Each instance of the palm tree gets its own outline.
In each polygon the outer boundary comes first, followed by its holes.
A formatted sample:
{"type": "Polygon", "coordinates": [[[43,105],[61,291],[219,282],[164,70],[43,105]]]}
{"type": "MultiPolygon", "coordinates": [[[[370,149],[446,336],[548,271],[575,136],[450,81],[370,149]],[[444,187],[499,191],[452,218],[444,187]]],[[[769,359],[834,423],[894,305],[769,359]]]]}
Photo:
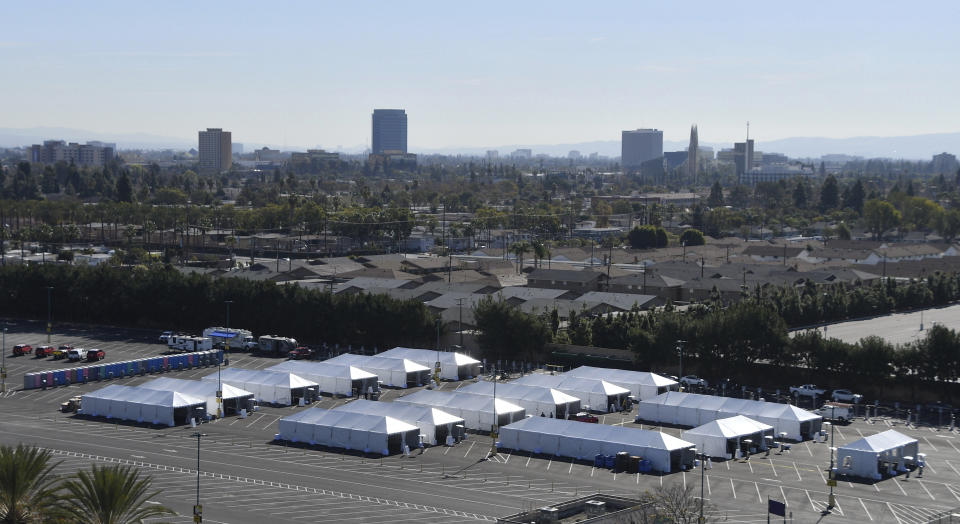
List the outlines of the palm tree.
{"type": "Polygon", "coordinates": [[[59,464],[50,464],[51,453],[47,450],[19,445],[15,448],[8,446],[0,446],[0,522],[12,524],[42,522],[53,514],[57,503],[56,489],[57,477],[51,472],[59,464]]]}
{"type": "Polygon", "coordinates": [[[95,464],[90,471],[83,470],[78,472],[75,477],[64,481],[63,486],[67,493],[63,502],[64,510],[76,522],[87,524],[136,524],[148,519],[176,514],[172,510],[160,505],[148,504],[148,499],[156,496],[160,491],[149,492],[151,479],[140,477],[140,473],[130,466],[99,466],[95,464]]]}
{"type": "Polygon", "coordinates": [[[530,245],[526,242],[515,242],[511,247],[511,251],[517,256],[518,264],[518,273],[522,273],[524,255],[530,251],[530,245]]]}

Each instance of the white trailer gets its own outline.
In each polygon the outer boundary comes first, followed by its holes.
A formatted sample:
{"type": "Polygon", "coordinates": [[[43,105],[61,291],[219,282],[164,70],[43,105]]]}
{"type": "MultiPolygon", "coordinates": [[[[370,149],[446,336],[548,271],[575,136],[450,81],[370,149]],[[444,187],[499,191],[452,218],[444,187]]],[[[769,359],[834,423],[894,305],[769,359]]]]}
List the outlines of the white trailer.
{"type": "Polygon", "coordinates": [[[200,337],[184,335],[176,335],[168,338],[168,348],[176,351],[189,352],[204,351],[213,349],[213,342],[211,338],[207,337],[200,337]]]}
{"type": "Polygon", "coordinates": [[[202,334],[203,337],[209,337],[213,342],[213,347],[218,348],[224,348],[228,346],[233,349],[248,350],[255,346],[256,344],[251,331],[237,328],[210,327],[205,329],[202,334]]]}

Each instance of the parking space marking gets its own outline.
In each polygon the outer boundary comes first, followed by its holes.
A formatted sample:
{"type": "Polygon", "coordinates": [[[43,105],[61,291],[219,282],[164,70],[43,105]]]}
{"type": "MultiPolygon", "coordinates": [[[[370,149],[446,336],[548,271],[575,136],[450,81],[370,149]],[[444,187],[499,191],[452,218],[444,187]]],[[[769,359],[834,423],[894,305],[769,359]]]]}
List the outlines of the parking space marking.
{"type": "Polygon", "coordinates": [[[777,474],[776,468],[773,462],[772,457],[768,462],[771,467],[772,472],[775,477],[778,477],[778,472],[777,474]]]}
{"type": "Polygon", "coordinates": [[[865,513],[868,517],[870,521],[874,520],[866,505],[862,499],[858,498],[859,501],[865,513]]]}
{"type": "Polygon", "coordinates": [[[897,478],[892,479],[894,480],[893,484],[897,486],[905,497],[908,495],[900,484],[901,481],[897,478]]]}
{"type": "Polygon", "coordinates": [[[477,441],[473,440],[470,445],[467,451],[464,456],[464,458],[466,458],[472,450],[477,441]]]}
{"type": "Polygon", "coordinates": [[[924,436],[923,439],[934,452],[938,451],[936,447],[932,444],[928,438],[924,436]]]}
{"type": "Polygon", "coordinates": [[[932,500],[936,500],[936,499],[930,492],[923,483],[920,479],[916,479],[916,481],[932,500]]]}
{"type": "Polygon", "coordinates": [[[813,456],[812,450],[811,450],[809,445],[807,441],[804,441],[804,444],[807,450],[811,457],[813,456]]]}
{"type": "Polygon", "coordinates": [[[738,498],[737,497],[734,484],[732,478],[730,478],[728,479],[730,483],[731,489],[734,499],[738,498]]]}
{"type": "Polygon", "coordinates": [[[798,477],[798,481],[802,481],[803,480],[796,462],[792,462],[795,470],[798,477]]]}
{"type": "Polygon", "coordinates": [[[838,429],[835,425],[831,427],[836,431],[836,433],[840,435],[841,440],[846,440],[846,439],[839,427],[838,429]]]}

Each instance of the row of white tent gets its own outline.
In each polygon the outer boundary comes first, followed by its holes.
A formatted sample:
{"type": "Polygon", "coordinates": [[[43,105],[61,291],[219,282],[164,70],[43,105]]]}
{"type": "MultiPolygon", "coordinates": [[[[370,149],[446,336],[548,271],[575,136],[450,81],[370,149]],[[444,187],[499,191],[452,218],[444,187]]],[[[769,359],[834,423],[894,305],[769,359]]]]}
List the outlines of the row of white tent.
{"type": "Polygon", "coordinates": [[[325,363],[353,366],[376,375],[383,384],[387,386],[401,388],[414,387],[426,384],[430,381],[431,368],[408,359],[384,357],[379,355],[371,356],[345,353],[324,361],[325,363]]]}
{"type": "Polygon", "coordinates": [[[631,394],[630,390],[602,379],[577,377],[563,374],[551,375],[540,373],[532,373],[513,381],[511,383],[544,388],[551,388],[580,399],[582,409],[601,412],[610,412],[620,410],[631,394]]]}
{"type": "Polygon", "coordinates": [[[695,456],[694,444],[661,432],[616,426],[540,417],[530,417],[500,428],[499,446],[510,449],[579,459],[592,458],[599,454],[610,455],[625,452],[649,461],[654,470],[667,473],[681,470],[683,466],[692,467],[695,456]]]}
{"type": "Polygon", "coordinates": [[[279,420],[276,438],[292,442],[326,446],[389,455],[403,452],[405,447],[413,448],[418,447],[421,429],[416,426],[389,416],[353,412],[342,410],[328,410],[316,408],[309,408],[279,420]]]}
{"type": "Polygon", "coordinates": [[[564,373],[560,376],[602,380],[629,390],[631,395],[637,400],[645,400],[669,391],[677,390],[679,386],[678,381],[650,372],[646,372],[585,366],[580,366],[564,373]]]}
{"type": "MultiPolygon", "coordinates": [[[[217,384],[209,381],[197,381],[160,377],[136,386],[113,384],[81,396],[81,413],[88,415],[170,426],[187,423],[189,419],[204,414],[217,414],[217,384]]],[[[222,397],[224,414],[231,414],[246,408],[254,397],[254,393],[226,384],[222,384],[222,397]]]]}
{"type": "Polygon", "coordinates": [[[447,352],[432,350],[401,347],[394,348],[377,354],[378,357],[404,359],[417,363],[430,369],[434,369],[438,361],[440,365],[440,378],[448,380],[465,380],[481,375],[481,362],[464,354],[456,352],[447,352]]]}
{"type": "Polygon", "coordinates": [[[335,395],[347,396],[368,391],[368,387],[377,390],[378,375],[350,365],[332,363],[327,361],[288,360],[278,364],[264,369],[268,371],[291,373],[317,383],[319,392],[335,395]]]}
{"type": "Polygon", "coordinates": [[[792,405],[742,399],[677,392],[668,392],[638,403],[637,421],[693,427],[699,426],[718,419],[741,415],[772,426],[777,434],[785,434],[788,439],[800,441],[810,438],[821,431],[822,417],[792,405]]]}
{"type": "Polygon", "coordinates": [[[907,467],[917,463],[919,459],[918,440],[902,434],[894,430],[889,430],[871,435],[837,448],[837,473],[874,480],[880,480],[884,474],[893,475],[897,473],[906,471],[907,467]]]}
{"type": "Polygon", "coordinates": [[[445,444],[448,436],[454,438],[463,437],[459,431],[464,428],[464,419],[436,408],[404,403],[369,401],[371,400],[357,399],[337,407],[333,410],[372,415],[388,416],[416,426],[420,429],[420,437],[423,443],[432,445],[445,444]]]}
{"type": "Polygon", "coordinates": [[[445,412],[464,420],[463,424],[468,429],[479,431],[491,431],[494,425],[503,426],[522,419],[526,417],[526,410],[521,406],[500,398],[499,391],[496,399],[490,396],[459,392],[445,392],[425,389],[395,399],[393,403],[409,404],[440,409],[445,412]]]}
{"type": "Polygon", "coordinates": [[[519,384],[515,382],[497,383],[486,381],[481,381],[458,389],[457,392],[493,397],[505,400],[524,408],[529,415],[564,419],[579,412],[581,402],[579,398],[567,394],[555,389],[542,387],[519,384]]]}
{"type": "Polygon", "coordinates": [[[202,377],[202,380],[218,384],[227,384],[253,393],[258,401],[272,404],[289,405],[296,403],[301,397],[309,400],[315,398],[318,394],[319,387],[317,383],[292,373],[280,371],[256,370],[237,368],[224,368],[209,375],[202,377]]]}

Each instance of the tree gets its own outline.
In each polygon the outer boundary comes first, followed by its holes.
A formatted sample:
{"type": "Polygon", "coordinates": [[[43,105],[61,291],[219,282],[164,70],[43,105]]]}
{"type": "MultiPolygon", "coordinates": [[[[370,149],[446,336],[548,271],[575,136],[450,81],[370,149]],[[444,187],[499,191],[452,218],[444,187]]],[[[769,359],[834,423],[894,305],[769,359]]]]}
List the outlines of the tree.
{"type": "Polygon", "coordinates": [[[56,485],[57,479],[53,472],[57,464],[50,464],[51,453],[47,450],[19,445],[15,448],[8,446],[0,446],[0,522],[9,523],[42,523],[55,513],[57,504],[56,485]]]}
{"type": "Polygon", "coordinates": [[[639,518],[640,523],[648,523],[668,522],[678,524],[693,524],[699,522],[699,515],[702,506],[705,517],[704,522],[712,523],[718,521],[715,507],[711,504],[703,502],[695,491],[693,485],[686,485],[677,483],[657,488],[653,493],[646,492],[640,499],[647,504],[639,518]]]}
{"type": "Polygon", "coordinates": [[[837,208],[839,203],[839,190],[837,180],[833,175],[828,175],[821,187],[819,207],[822,212],[828,211],[837,208]]]}
{"type": "Polygon", "coordinates": [[[117,201],[122,202],[133,202],[133,188],[128,174],[125,170],[116,183],[116,187],[117,201]]]}
{"type": "Polygon", "coordinates": [[[886,201],[876,199],[872,199],[865,202],[863,217],[869,231],[874,234],[875,239],[881,239],[884,233],[888,230],[899,225],[902,217],[900,212],[895,209],[893,205],[886,201]]]}
{"type": "Polygon", "coordinates": [[[479,332],[478,341],[488,357],[494,359],[528,359],[532,360],[542,357],[546,345],[551,339],[550,329],[545,319],[519,310],[502,300],[497,300],[488,295],[475,304],[473,309],[476,325],[479,332]]]}
{"type": "Polygon", "coordinates": [[[657,247],[665,247],[667,243],[667,237],[666,232],[663,228],[650,225],[645,225],[641,226],[635,226],[628,234],[628,241],[633,249],[647,249],[657,247]]]}
{"type": "Polygon", "coordinates": [[[722,188],[719,181],[715,181],[711,188],[707,201],[708,206],[713,207],[711,208],[719,207],[724,205],[724,200],[722,188]]]}
{"type": "Polygon", "coordinates": [[[704,236],[702,232],[696,229],[687,229],[681,234],[679,240],[687,246],[697,246],[704,245],[705,241],[704,236]]]}
{"type": "Polygon", "coordinates": [[[852,233],[849,227],[845,222],[840,222],[837,227],[837,235],[840,240],[851,240],[852,233]]]}
{"type": "Polygon", "coordinates": [[[522,272],[523,266],[524,255],[532,250],[531,249],[530,244],[526,242],[517,242],[512,244],[510,250],[512,253],[516,255],[518,264],[517,271],[518,273],[522,272]]]}
{"type": "Polygon", "coordinates": [[[145,520],[176,514],[172,510],[160,505],[148,504],[148,500],[156,496],[160,491],[150,491],[151,480],[140,476],[139,472],[130,466],[99,466],[94,464],[89,472],[82,470],[77,473],[75,478],[67,479],[62,486],[70,496],[64,497],[65,511],[78,522],[93,524],[128,524],[141,523],[145,520]]]}
{"type": "Polygon", "coordinates": [[[795,208],[801,209],[805,209],[807,206],[807,193],[805,184],[801,181],[798,181],[794,189],[793,194],[793,203],[795,208]]]}
{"type": "Polygon", "coordinates": [[[858,178],[854,184],[848,187],[844,194],[843,203],[843,207],[853,209],[860,215],[863,211],[865,193],[861,179],[858,178]]]}

